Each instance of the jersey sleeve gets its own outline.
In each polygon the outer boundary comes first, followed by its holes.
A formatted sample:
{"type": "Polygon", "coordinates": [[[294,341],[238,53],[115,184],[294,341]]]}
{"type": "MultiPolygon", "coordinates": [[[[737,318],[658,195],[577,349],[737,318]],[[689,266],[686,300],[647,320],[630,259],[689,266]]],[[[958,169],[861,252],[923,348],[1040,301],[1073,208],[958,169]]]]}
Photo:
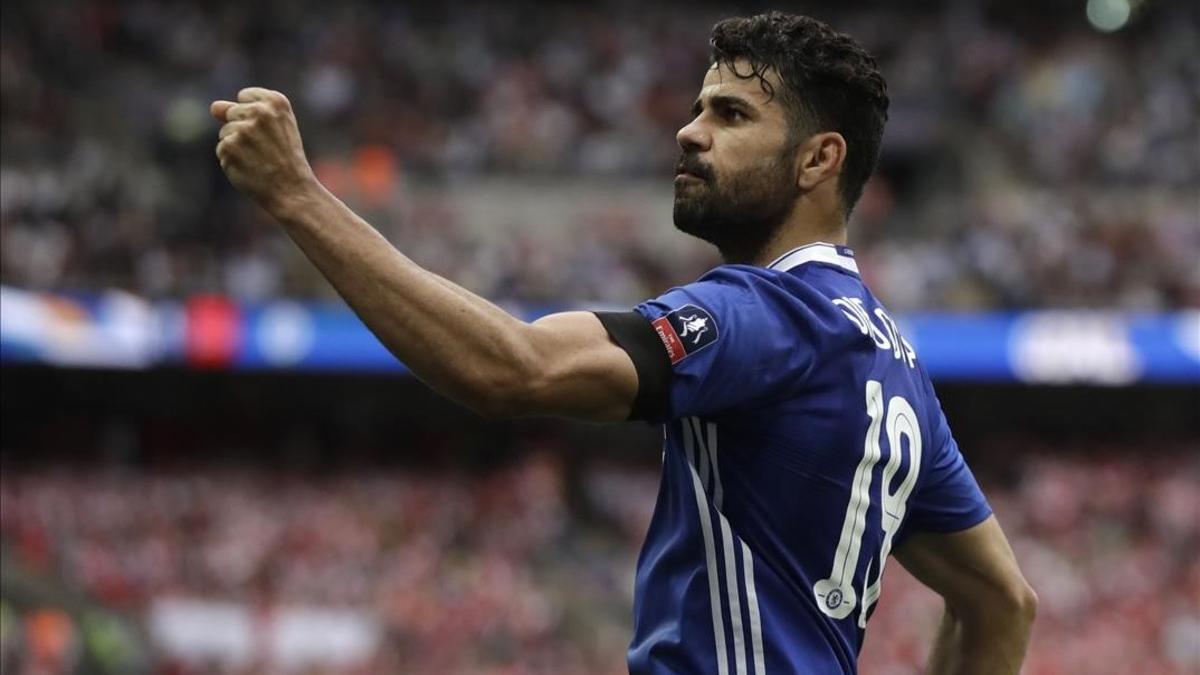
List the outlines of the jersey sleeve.
{"type": "Polygon", "coordinates": [[[665,421],[691,415],[706,416],[732,411],[764,395],[776,393],[801,381],[811,366],[814,351],[811,340],[806,338],[806,318],[803,303],[756,273],[735,268],[718,268],[695,283],[676,288],[633,308],[641,328],[636,340],[629,338],[633,325],[623,330],[615,325],[630,318],[600,317],[617,343],[626,349],[637,366],[640,381],[659,381],[657,373],[663,373],[658,391],[646,392],[641,382],[634,418],[665,421]]]}
{"type": "Polygon", "coordinates": [[[932,453],[918,480],[918,484],[908,503],[908,514],[898,539],[902,539],[908,535],[920,531],[944,533],[960,531],[975,526],[991,515],[992,510],[951,433],[946,419],[929,385],[929,399],[935,406],[932,429],[932,453]]]}

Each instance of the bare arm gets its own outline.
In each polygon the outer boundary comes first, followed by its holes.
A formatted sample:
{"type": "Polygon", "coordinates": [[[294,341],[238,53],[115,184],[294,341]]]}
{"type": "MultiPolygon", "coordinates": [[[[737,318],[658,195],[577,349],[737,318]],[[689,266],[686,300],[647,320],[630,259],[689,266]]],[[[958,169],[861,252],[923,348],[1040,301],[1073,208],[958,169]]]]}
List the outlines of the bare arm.
{"type": "Polygon", "coordinates": [[[628,416],[637,392],[638,376],[629,355],[612,341],[595,315],[581,311],[548,316],[531,324],[519,320],[488,301],[424,269],[407,258],[317,181],[305,158],[295,118],[287,99],[277,92],[252,87],[239,93],[239,102],[215,101],[212,115],[224,123],[216,153],[230,181],[271,213],[383,344],[425,382],[443,394],[489,416],[548,414],[602,421],[622,420],[628,416]]]}
{"type": "Polygon", "coordinates": [[[1037,606],[1036,594],[1023,578],[1011,549],[996,519],[992,516],[980,524],[965,531],[947,534],[919,533],[912,536],[895,552],[896,558],[917,578],[942,596],[945,601],[945,613],[929,659],[928,672],[932,675],[1009,675],[1018,673],[1024,658],[1037,606]]]}

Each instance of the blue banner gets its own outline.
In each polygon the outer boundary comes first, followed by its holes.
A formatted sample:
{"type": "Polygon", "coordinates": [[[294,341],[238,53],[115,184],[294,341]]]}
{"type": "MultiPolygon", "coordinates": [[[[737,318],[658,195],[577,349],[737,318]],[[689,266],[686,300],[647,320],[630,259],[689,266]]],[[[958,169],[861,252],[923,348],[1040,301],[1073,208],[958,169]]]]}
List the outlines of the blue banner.
{"type": "MultiPolygon", "coordinates": [[[[218,296],[202,296],[179,302],[151,303],[124,293],[112,292],[81,296],[41,294],[5,287],[0,288],[0,363],[36,363],[78,367],[145,368],[159,366],[260,370],[290,370],[405,373],[405,369],[343,304],[284,301],[243,305],[218,296]]],[[[1041,310],[1011,313],[913,313],[898,320],[902,330],[934,379],[944,381],[1122,385],[1137,383],[1200,383],[1200,310],[1165,313],[1129,313],[1083,310],[1041,310]]],[[[505,308],[528,321],[569,306],[505,308]]]]}

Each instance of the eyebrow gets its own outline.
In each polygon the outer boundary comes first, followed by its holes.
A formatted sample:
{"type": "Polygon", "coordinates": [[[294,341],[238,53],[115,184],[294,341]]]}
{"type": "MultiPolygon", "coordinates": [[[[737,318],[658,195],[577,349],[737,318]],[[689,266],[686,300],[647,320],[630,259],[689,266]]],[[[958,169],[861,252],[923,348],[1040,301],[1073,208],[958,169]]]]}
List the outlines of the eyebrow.
{"type": "MultiPolygon", "coordinates": [[[[725,94],[721,95],[714,95],[708,98],[708,106],[720,109],[737,108],[741,109],[744,113],[751,113],[755,112],[754,106],[747,100],[738,96],[725,94]]],[[[698,116],[704,108],[703,99],[699,98],[692,104],[691,113],[694,116],[698,116]]]]}

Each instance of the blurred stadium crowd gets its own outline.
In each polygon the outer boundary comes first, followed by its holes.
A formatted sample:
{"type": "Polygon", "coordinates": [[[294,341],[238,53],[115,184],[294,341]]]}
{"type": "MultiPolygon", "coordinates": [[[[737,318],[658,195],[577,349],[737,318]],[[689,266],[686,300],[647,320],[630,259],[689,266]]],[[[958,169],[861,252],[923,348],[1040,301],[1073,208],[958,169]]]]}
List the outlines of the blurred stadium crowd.
{"type": "MultiPolygon", "coordinates": [[[[479,472],[355,469],[330,474],[281,472],[266,465],[225,466],[211,463],[166,471],[132,467],[7,467],[0,479],[0,535],[9,554],[25,568],[55,574],[106,605],[141,618],[155,634],[155,614],[171,599],[227,601],[251,608],[262,621],[286,607],[333,607],[360,613],[379,626],[383,639],[357,663],[285,669],[257,644],[254,658],[240,663],[180,660],[165,649],[154,672],[173,675],[200,673],[620,673],[629,629],[633,563],[655,498],[658,469],[642,464],[587,463],[578,495],[573,499],[561,449],[543,439],[506,464],[479,472]]],[[[1042,602],[1026,671],[1032,675],[1091,673],[1182,674],[1200,668],[1200,504],[1195,499],[1200,463],[1192,447],[1043,447],[1027,439],[1011,439],[985,448],[1005,468],[983,474],[986,489],[1042,602]]],[[[940,601],[893,562],[864,646],[863,672],[895,675],[920,671],[940,614],[940,601]]],[[[0,659],[13,675],[66,673],[78,656],[81,631],[65,614],[49,622],[43,610],[26,610],[24,617],[9,612],[0,659]]]]}
{"type": "MultiPolygon", "coordinates": [[[[670,203],[676,129],[684,123],[706,66],[708,28],[731,11],[700,3],[567,3],[201,2],[146,0],[0,2],[0,284],[38,290],[124,289],[153,299],[217,292],[244,301],[331,296],[330,288],[265,216],[229,187],[212,156],[215,132],[206,104],[253,82],[290,95],[317,175],[416,261],[495,300],[632,303],[701,274],[718,260],[705,247],[671,232],[670,203]]],[[[18,675],[88,672],[84,659],[118,673],[134,649],[119,627],[132,618],[138,644],[151,643],[154,675],[293,673],[624,673],[634,566],[658,484],[655,461],[587,457],[558,431],[516,442],[497,463],[406,466],[467,437],[461,428],[420,439],[337,438],[335,456],[353,455],[364,441],[388,450],[320,471],[274,464],[271,444],[321,445],[299,430],[256,421],[261,437],[229,444],[221,433],[143,419],[111,425],[26,421],[31,437],[8,431],[0,464],[0,538],[5,592],[0,597],[0,670],[18,675]],[[334,640],[348,662],[284,664],[270,628],[300,615],[298,635],[334,640]],[[82,598],[86,612],[13,594],[15,569],[82,598]],[[127,457],[132,447],[163,450],[166,460],[127,457]]],[[[879,169],[851,219],[850,241],[872,289],[896,310],[1096,307],[1131,310],[1200,309],[1200,87],[1200,10],[1194,3],[1144,2],[1121,32],[1100,34],[1085,23],[1081,2],[1016,3],[963,0],[814,9],[877,53],[890,86],[891,114],[879,169]]],[[[1042,602],[1027,674],[1200,672],[1200,457],[1195,444],[1135,441],[1047,443],[1030,430],[1005,440],[990,431],[970,456],[1042,602]]],[[[940,602],[893,562],[863,652],[862,672],[898,675],[918,672],[936,625],[940,602]]],[[[110,389],[90,392],[100,410],[110,389]]]]}
{"type": "MultiPolygon", "coordinates": [[[[494,299],[633,302],[702,273],[716,259],[681,240],[666,245],[648,233],[669,229],[670,173],[678,153],[673,133],[683,123],[705,68],[707,29],[727,11],[692,3],[603,2],[549,7],[533,3],[211,3],[78,1],[4,4],[0,32],[0,145],[0,230],[4,283],[38,289],[124,288],[152,297],[219,291],[242,299],[324,295],[331,292],[265,219],[227,186],[212,156],[216,126],[207,118],[207,103],[252,82],[284,90],[295,104],[310,157],[323,180],[371,219],[412,258],[494,299]],[[490,176],[516,177],[552,193],[566,183],[597,195],[603,205],[583,218],[532,209],[521,222],[485,211],[471,226],[458,199],[490,176]],[[656,185],[662,196],[647,210],[602,197],[613,181],[656,185]]],[[[1200,178],[1196,5],[1148,2],[1125,31],[1102,35],[1089,28],[1077,3],[991,3],[975,0],[817,12],[874,50],[889,81],[892,109],[880,169],[855,213],[850,234],[869,282],[895,308],[1107,307],[1153,309],[1200,306],[1200,223],[1194,191],[1200,178]]]]}

